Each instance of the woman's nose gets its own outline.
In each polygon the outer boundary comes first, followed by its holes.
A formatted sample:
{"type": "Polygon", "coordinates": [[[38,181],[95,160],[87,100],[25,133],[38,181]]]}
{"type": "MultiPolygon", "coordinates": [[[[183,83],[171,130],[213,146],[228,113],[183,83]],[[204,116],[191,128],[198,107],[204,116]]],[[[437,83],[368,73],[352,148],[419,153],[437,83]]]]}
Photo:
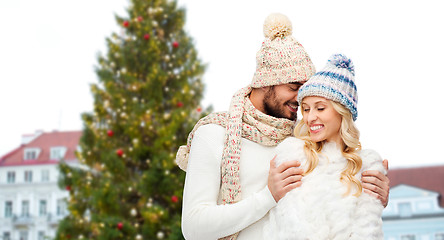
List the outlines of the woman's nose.
{"type": "Polygon", "coordinates": [[[317,119],[317,115],[314,111],[310,110],[307,115],[307,119],[309,123],[315,121],[317,119]]]}

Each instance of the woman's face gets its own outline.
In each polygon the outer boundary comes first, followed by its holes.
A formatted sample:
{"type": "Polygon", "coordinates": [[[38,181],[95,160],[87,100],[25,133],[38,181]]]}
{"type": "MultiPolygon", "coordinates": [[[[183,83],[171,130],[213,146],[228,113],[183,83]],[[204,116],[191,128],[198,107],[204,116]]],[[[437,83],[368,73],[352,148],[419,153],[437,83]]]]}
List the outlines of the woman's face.
{"type": "Polygon", "coordinates": [[[303,98],[301,105],[302,110],[303,120],[308,127],[309,127],[310,137],[313,142],[319,142],[325,140],[329,142],[336,142],[337,146],[342,146],[342,140],[340,136],[340,130],[342,118],[340,114],[335,110],[330,100],[328,100],[322,97],[311,96],[303,98]]]}

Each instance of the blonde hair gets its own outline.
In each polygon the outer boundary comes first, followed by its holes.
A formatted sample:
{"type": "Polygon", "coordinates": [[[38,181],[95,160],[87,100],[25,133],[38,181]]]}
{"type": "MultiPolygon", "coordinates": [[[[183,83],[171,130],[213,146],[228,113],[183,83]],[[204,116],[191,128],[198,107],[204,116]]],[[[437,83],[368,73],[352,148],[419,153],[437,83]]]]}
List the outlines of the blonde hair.
{"type": "MultiPolygon", "coordinates": [[[[345,195],[350,194],[353,185],[358,189],[354,195],[355,196],[359,196],[362,191],[362,184],[355,176],[360,170],[362,166],[362,159],[357,153],[361,148],[361,144],[359,140],[360,133],[355,124],[351,112],[346,107],[339,103],[329,100],[332,103],[333,107],[342,117],[340,131],[341,138],[344,144],[344,148],[342,149],[342,154],[347,161],[346,167],[341,174],[340,180],[347,185],[347,191],[345,195]]],[[[316,142],[311,141],[308,127],[302,119],[296,126],[294,131],[294,135],[305,142],[304,151],[307,157],[307,168],[303,175],[306,175],[312,172],[317,165],[319,161],[318,155],[321,151],[325,142],[326,141],[316,142]]],[[[300,112],[303,112],[302,107],[300,112]]]]}

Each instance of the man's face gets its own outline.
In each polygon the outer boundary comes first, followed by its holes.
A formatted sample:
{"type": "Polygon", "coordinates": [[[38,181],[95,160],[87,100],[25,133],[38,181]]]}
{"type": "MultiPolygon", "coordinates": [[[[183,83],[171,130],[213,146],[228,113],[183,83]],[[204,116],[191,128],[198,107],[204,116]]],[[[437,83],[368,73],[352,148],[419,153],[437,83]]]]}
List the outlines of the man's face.
{"type": "Polygon", "coordinates": [[[286,118],[293,121],[296,120],[298,107],[297,99],[298,89],[302,86],[304,82],[295,82],[297,83],[280,84],[282,85],[271,86],[267,88],[263,101],[264,109],[266,114],[270,115],[277,118],[286,118]]]}

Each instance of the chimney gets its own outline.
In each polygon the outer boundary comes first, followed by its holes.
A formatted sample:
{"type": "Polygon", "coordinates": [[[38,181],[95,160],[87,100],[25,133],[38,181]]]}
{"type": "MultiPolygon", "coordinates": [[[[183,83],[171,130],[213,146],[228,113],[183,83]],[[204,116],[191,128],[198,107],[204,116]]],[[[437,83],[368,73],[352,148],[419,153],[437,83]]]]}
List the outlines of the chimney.
{"type": "Polygon", "coordinates": [[[32,141],[43,133],[43,130],[36,130],[34,134],[26,134],[22,135],[22,137],[21,144],[27,144],[32,141]]]}

